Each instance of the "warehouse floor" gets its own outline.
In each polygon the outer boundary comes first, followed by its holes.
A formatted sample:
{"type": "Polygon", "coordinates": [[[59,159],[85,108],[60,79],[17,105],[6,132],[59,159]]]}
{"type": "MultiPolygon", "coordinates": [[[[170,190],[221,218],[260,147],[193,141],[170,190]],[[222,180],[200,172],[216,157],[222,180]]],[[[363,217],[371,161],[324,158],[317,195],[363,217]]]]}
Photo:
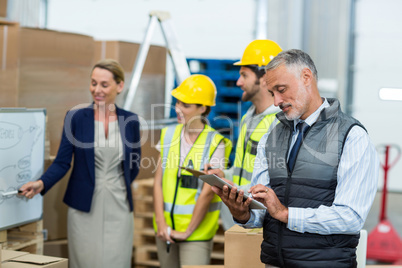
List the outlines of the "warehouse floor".
{"type": "MultiPolygon", "coordinates": [[[[386,206],[386,216],[389,221],[398,233],[401,240],[402,238],[402,193],[388,193],[387,197],[386,206]]],[[[374,229],[379,222],[381,204],[382,196],[382,192],[378,192],[375,198],[374,202],[366,220],[365,224],[363,228],[369,233],[374,229]]],[[[376,264],[377,262],[369,260],[368,259],[367,264],[376,264]]]]}

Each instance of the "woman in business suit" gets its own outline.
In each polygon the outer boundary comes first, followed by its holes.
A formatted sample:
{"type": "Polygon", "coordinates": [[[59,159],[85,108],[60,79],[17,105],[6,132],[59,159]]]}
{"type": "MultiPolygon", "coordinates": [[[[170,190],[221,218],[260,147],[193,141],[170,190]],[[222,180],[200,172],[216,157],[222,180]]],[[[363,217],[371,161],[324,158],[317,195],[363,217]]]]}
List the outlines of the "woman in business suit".
{"type": "Polygon", "coordinates": [[[102,60],[92,68],[90,89],[93,99],[93,104],[88,107],[69,111],[65,118],[61,143],[55,161],[42,176],[39,180],[25,184],[20,189],[23,195],[30,198],[39,193],[44,194],[68,172],[74,154],[74,165],[64,198],[64,202],[69,206],[68,213],[68,239],[70,267],[74,268],[101,267],[131,267],[133,228],[133,205],[131,189],[131,184],[139,172],[140,152],[140,143],[139,122],[136,114],[123,110],[115,105],[116,96],[123,91],[124,83],[124,73],[120,64],[113,60],[102,60]]]}

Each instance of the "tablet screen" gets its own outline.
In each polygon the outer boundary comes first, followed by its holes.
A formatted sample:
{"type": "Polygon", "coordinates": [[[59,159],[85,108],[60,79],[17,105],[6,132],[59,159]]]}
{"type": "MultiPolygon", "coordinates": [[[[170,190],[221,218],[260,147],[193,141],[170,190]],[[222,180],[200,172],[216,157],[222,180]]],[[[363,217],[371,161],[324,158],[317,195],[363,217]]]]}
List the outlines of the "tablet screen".
{"type": "MultiPolygon", "coordinates": [[[[221,189],[223,188],[223,185],[227,185],[231,190],[232,186],[232,185],[214,174],[211,175],[203,175],[199,176],[200,179],[212,186],[215,186],[221,189]]],[[[253,209],[266,209],[266,207],[260,202],[253,199],[250,205],[250,208],[253,209]]],[[[249,196],[249,194],[245,192],[244,195],[244,202],[249,196]]],[[[237,192],[239,192],[239,188],[238,187],[237,192]]]]}

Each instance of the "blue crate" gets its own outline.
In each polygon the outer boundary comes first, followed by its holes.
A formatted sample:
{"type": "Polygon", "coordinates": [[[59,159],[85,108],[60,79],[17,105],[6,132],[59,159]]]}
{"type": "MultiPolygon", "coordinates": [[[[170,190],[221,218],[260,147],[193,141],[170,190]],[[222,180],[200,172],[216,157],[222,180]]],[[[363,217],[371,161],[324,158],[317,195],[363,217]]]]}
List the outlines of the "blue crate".
{"type": "Polygon", "coordinates": [[[222,114],[238,114],[239,108],[239,107],[238,103],[224,103],[222,102],[218,104],[217,105],[215,108],[215,112],[222,114]]]}
{"type": "Polygon", "coordinates": [[[233,124],[232,124],[226,120],[211,120],[209,121],[212,127],[216,129],[229,129],[233,128],[233,124]]]}
{"type": "Polygon", "coordinates": [[[237,81],[239,77],[239,74],[240,73],[231,71],[232,72],[224,71],[219,72],[217,71],[207,71],[209,72],[205,72],[201,73],[204,74],[211,78],[213,80],[217,87],[220,86],[228,86],[228,84],[229,82],[231,86],[235,86],[237,81]]]}
{"type": "Polygon", "coordinates": [[[218,89],[217,92],[217,100],[224,97],[230,97],[237,98],[240,102],[243,92],[243,90],[238,87],[220,87],[218,92],[218,89]]]}

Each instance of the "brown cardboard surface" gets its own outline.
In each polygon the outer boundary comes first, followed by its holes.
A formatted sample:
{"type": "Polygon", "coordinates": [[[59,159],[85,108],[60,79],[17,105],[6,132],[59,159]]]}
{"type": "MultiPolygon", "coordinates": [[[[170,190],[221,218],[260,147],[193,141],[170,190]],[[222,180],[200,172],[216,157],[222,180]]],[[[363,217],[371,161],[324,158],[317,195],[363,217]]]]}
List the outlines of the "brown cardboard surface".
{"type": "Polygon", "coordinates": [[[7,1],[9,0],[0,0],[0,17],[7,17],[7,1]]]}
{"type": "Polygon", "coordinates": [[[154,176],[156,169],[157,162],[160,154],[158,150],[155,149],[155,145],[159,142],[161,130],[157,129],[158,130],[141,130],[141,162],[140,171],[136,179],[136,180],[150,178],[154,176]]]}
{"type": "MultiPolygon", "coordinates": [[[[4,230],[0,231],[0,243],[8,241],[7,240],[7,230],[4,230]]],[[[0,245],[1,247],[1,243],[0,245]]]]}
{"type": "Polygon", "coordinates": [[[16,107],[18,104],[18,76],[19,56],[18,58],[20,40],[19,39],[19,29],[20,31],[19,24],[7,21],[0,20],[0,90],[0,107],[16,107]]]}
{"type": "Polygon", "coordinates": [[[49,241],[45,241],[44,244],[44,255],[58,257],[64,258],[68,258],[68,243],[66,239],[62,239],[62,240],[49,241]]]}
{"type": "Polygon", "coordinates": [[[260,260],[260,254],[261,250],[260,246],[263,239],[262,236],[262,228],[256,229],[245,229],[237,225],[235,225],[229,229],[225,233],[224,256],[224,268],[241,268],[248,267],[259,268],[264,268],[265,266],[260,260]]]}
{"type": "Polygon", "coordinates": [[[224,268],[224,266],[222,265],[183,265],[182,268],[224,268]]]}
{"type": "MultiPolygon", "coordinates": [[[[43,205],[43,227],[47,232],[47,240],[67,239],[67,213],[68,207],[63,201],[64,196],[71,171],[71,170],[43,196],[44,200],[43,205]]],[[[48,170],[47,169],[53,161],[54,158],[45,160],[45,166],[44,170],[48,170]]],[[[45,250],[44,254],[46,255],[46,242],[45,245],[45,250]]],[[[60,257],[65,257],[63,256],[57,256],[60,257]]]]}
{"type": "Polygon", "coordinates": [[[63,259],[60,258],[47,256],[32,254],[26,254],[13,259],[13,261],[17,261],[23,263],[33,263],[41,265],[44,265],[52,263],[58,262],[63,259]]]}
{"type": "Polygon", "coordinates": [[[366,268],[402,268],[402,266],[400,265],[366,265],[366,268]]]}
{"type": "MultiPolygon", "coordinates": [[[[94,58],[95,62],[101,59],[109,58],[117,60],[122,66],[126,72],[131,73],[134,65],[137,54],[139,50],[140,44],[136,43],[127,42],[121,41],[102,41],[98,40],[100,41],[95,41],[94,58]]],[[[166,56],[166,48],[159,46],[151,45],[148,53],[146,61],[144,65],[143,72],[145,74],[165,74],[166,56]]]]}
{"type": "Polygon", "coordinates": [[[19,251],[7,250],[1,250],[1,262],[3,262],[29,254],[28,252],[19,251]]]}
{"type": "Polygon", "coordinates": [[[66,112],[70,109],[80,104],[88,104],[92,101],[89,90],[90,73],[93,65],[93,56],[94,42],[92,37],[83,35],[32,28],[21,28],[19,37],[20,41],[19,95],[19,99],[18,106],[32,108],[47,108],[50,148],[50,155],[56,155],[59,146],[62,130],[63,122],[66,112]]]}
{"type": "Polygon", "coordinates": [[[32,254],[25,252],[18,251],[2,250],[2,255],[3,257],[1,261],[2,263],[2,268],[34,268],[34,267],[39,268],[39,267],[44,268],[68,268],[68,260],[64,258],[59,258],[47,256],[32,254]]]}

